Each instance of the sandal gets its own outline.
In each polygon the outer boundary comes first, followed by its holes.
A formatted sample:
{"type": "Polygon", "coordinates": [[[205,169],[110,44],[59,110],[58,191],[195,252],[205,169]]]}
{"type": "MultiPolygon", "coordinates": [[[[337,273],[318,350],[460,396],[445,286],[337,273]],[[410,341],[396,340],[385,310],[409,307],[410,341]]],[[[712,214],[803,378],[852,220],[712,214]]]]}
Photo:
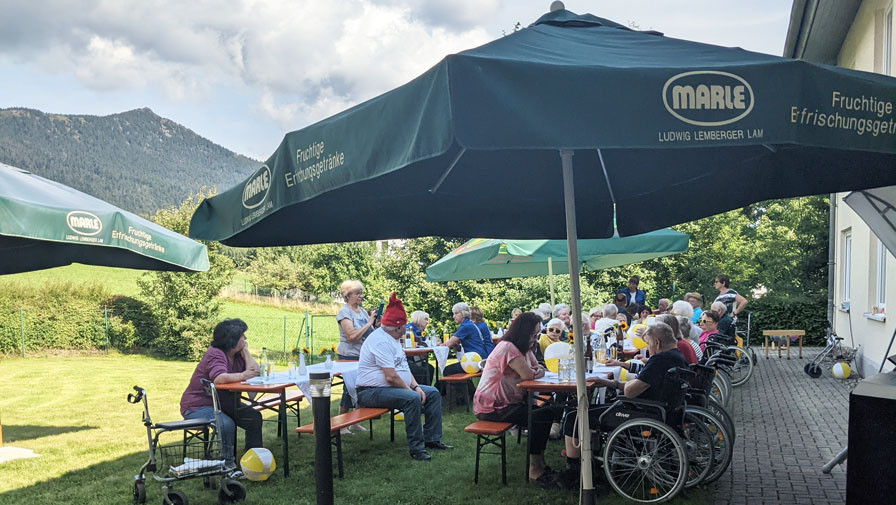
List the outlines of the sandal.
{"type": "Polygon", "coordinates": [[[548,467],[546,467],[544,473],[536,479],[530,479],[530,482],[537,484],[543,489],[550,490],[558,490],[560,487],[558,480],[559,475],[548,467]]]}

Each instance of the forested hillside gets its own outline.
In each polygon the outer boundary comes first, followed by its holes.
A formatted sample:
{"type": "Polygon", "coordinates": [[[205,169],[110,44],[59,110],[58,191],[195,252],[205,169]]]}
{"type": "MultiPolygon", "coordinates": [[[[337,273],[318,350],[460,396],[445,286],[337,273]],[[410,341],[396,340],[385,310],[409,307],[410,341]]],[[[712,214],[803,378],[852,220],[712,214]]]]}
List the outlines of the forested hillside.
{"type": "Polygon", "coordinates": [[[133,212],[149,214],[160,208],[178,205],[201,187],[217,187],[219,191],[233,186],[257,168],[258,162],[232,152],[202,137],[185,127],[157,115],[147,108],[106,116],[74,115],[56,115],[30,109],[0,109],[0,162],[19,167],[101,198],[133,212]]]}

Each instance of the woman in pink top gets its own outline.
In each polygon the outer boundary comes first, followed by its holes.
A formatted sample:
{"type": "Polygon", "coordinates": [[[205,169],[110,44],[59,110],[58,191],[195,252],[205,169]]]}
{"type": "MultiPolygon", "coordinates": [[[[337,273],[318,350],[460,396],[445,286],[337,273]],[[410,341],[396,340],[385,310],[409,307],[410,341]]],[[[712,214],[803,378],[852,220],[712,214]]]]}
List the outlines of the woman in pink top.
{"type": "MultiPolygon", "coordinates": [[[[489,355],[474,397],[474,414],[481,420],[512,423],[524,427],[527,422],[527,394],[516,386],[519,382],[544,377],[545,370],[536,360],[532,350],[541,332],[541,318],[534,313],[528,312],[517,317],[489,355]]],[[[544,455],[553,416],[551,410],[533,411],[533,428],[530,434],[531,442],[529,478],[545,488],[552,489],[558,488],[557,475],[545,464],[544,455]]]]}
{"type": "Polygon", "coordinates": [[[705,351],[705,341],[712,335],[718,333],[718,324],[720,320],[720,315],[711,310],[702,313],[701,317],[698,323],[702,332],[699,337],[700,348],[705,351]]]}

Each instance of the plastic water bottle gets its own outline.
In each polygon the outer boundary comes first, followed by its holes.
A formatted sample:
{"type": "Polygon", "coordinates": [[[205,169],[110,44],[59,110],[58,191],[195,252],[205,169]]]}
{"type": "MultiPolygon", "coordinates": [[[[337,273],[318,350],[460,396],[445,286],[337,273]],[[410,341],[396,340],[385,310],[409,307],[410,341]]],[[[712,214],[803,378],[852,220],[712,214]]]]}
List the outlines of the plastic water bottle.
{"type": "Polygon", "coordinates": [[[260,375],[262,379],[266,379],[268,374],[268,362],[267,351],[266,347],[262,347],[262,352],[260,358],[260,375]]]}

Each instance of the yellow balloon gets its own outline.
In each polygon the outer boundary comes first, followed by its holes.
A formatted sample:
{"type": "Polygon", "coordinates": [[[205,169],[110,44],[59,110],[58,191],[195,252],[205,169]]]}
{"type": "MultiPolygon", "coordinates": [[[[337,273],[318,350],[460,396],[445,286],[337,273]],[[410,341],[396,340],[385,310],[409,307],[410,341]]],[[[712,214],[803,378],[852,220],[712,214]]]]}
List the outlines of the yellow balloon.
{"type": "Polygon", "coordinates": [[[646,348],[648,345],[641,337],[635,336],[631,339],[634,346],[634,347],[640,350],[646,348]]]}
{"type": "Polygon", "coordinates": [[[570,345],[564,342],[556,342],[549,345],[544,351],[545,365],[548,370],[557,373],[559,368],[559,358],[566,358],[571,356],[571,349],[570,345]]]}

